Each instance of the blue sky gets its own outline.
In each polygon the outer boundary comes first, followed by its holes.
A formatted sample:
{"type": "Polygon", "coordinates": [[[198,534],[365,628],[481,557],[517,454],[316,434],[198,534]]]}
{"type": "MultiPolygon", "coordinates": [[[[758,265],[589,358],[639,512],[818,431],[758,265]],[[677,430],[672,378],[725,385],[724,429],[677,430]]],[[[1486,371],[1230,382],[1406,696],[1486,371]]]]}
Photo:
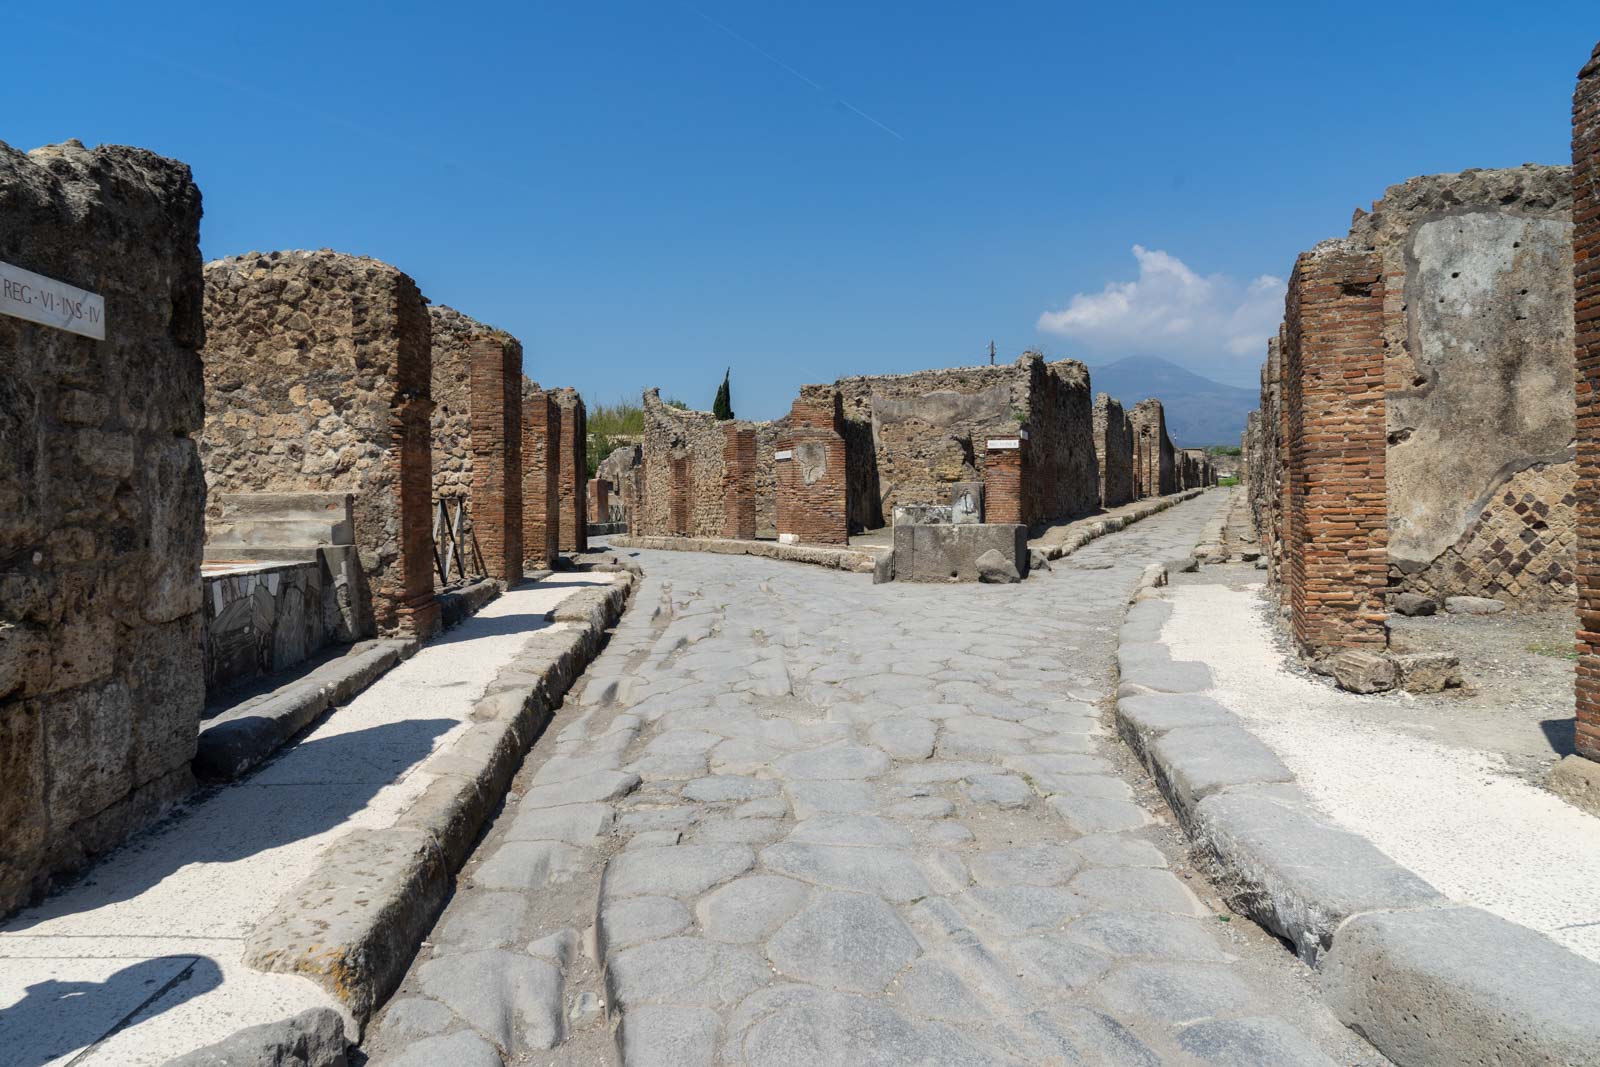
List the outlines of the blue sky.
{"type": "Polygon", "coordinates": [[[0,138],[24,149],[68,138],[141,145],[191,163],[206,202],[201,246],[207,259],[245,251],[324,246],[385,259],[411,274],[427,295],[521,337],[530,374],[546,385],[576,385],[593,404],[653,386],[705,408],[728,365],[740,416],[776,417],[805,381],[978,362],[993,337],[1004,359],[1030,346],[1093,363],[1151,353],[1233,384],[1251,384],[1295,253],[1347,229],[1352,211],[1412,174],[1568,160],[1571,86],[1600,32],[1594,0],[1547,0],[1512,11],[1502,3],[1399,4],[1361,9],[1344,4],[703,3],[72,5],[70,21],[14,12],[0,47],[0,138]]]}

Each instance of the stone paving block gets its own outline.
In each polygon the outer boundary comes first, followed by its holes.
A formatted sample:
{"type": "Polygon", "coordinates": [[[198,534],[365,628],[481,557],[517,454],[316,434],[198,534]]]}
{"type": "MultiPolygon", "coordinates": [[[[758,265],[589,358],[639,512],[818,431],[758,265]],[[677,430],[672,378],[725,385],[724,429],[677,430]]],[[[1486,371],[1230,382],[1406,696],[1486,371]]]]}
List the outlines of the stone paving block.
{"type": "Polygon", "coordinates": [[[1004,936],[1017,936],[1040,929],[1054,929],[1085,911],[1084,900],[1067,889],[1055,887],[1012,886],[999,888],[979,887],[969,890],[956,898],[956,908],[973,922],[991,927],[1004,936]]]}
{"type": "Polygon", "coordinates": [[[418,968],[418,983],[423,992],[449,1007],[456,1014],[515,1057],[527,1051],[553,1048],[564,1036],[563,983],[560,971],[553,964],[513,951],[494,949],[435,957],[418,968]]]}
{"type": "Polygon", "coordinates": [[[1052,933],[1017,940],[1008,946],[1009,955],[1016,963],[1019,977],[1049,991],[1051,996],[1058,996],[1061,991],[1079,990],[1095,980],[1111,966],[1113,957],[1056,933],[1052,933]]]}
{"type": "Polygon", "coordinates": [[[1187,1027],[1178,1034],[1178,1043],[1182,1049],[1202,1062],[1217,1067],[1338,1067],[1337,1063],[1326,1055],[1301,1033],[1281,1020],[1269,1018],[1216,1020],[1187,1027]]]}
{"type": "Polygon", "coordinates": [[[1120,1067],[1160,1067],[1162,1060],[1124,1025],[1104,1013],[1083,1007],[1062,1006],[1030,1014],[1026,1019],[1030,1033],[1047,1050],[1046,1054],[1067,1063],[1116,1065],[1120,1067]]]}
{"type": "Polygon", "coordinates": [[[754,864],[755,854],[749,847],[735,844],[697,844],[672,847],[634,850],[615,856],[608,862],[603,879],[605,898],[656,895],[684,898],[694,896],[749,869],[754,864]]]}
{"type": "Polygon", "coordinates": [[[615,820],[611,805],[596,803],[527,809],[517,808],[517,813],[506,834],[511,840],[542,840],[559,841],[578,846],[589,846],[610,832],[615,820]]]}
{"type": "Polygon", "coordinates": [[[1168,914],[1114,910],[1091,912],[1075,920],[1065,934],[1069,939],[1117,958],[1144,957],[1158,959],[1222,962],[1228,958],[1204,923],[1204,919],[1168,914]]]}
{"type": "Polygon", "coordinates": [[[437,1067],[441,1064],[448,1064],[452,1067],[503,1067],[503,1062],[496,1048],[481,1036],[469,1030],[442,1036],[428,1037],[410,1044],[393,1056],[373,1061],[373,1067],[437,1067]]]}
{"type": "Polygon", "coordinates": [[[670,1003],[707,1007],[729,1007],[771,980],[771,970],[753,949],[708,941],[697,937],[672,937],[645,943],[609,956],[606,978],[613,1002],[621,1005],[625,1014],[635,1006],[648,1003],[670,1003]]]}
{"type": "Polygon", "coordinates": [[[1027,885],[1058,885],[1066,883],[1077,873],[1081,865],[1078,854],[1064,845],[1031,845],[974,853],[968,859],[968,866],[974,879],[980,884],[988,886],[1027,885]]]}
{"type": "Polygon", "coordinates": [[[1231,787],[1293,782],[1294,776],[1271,749],[1242,727],[1231,725],[1177,727],[1167,732],[1154,741],[1149,751],[1153,772],[1159,787],[1178,817],[1187,826],[1192,824],[1195,806],[1207,797],[1231,787]]]}
{"type": "Polygon", "coordinates": [[[912,855],[907,851],[882,848],[863,848],[784,842],[765,848],[761,854],[762,863],[771,871],[816,885],[873,894],[895,902],[911,901],[930,894],[931,889],[912,855]]]}
{"type": "Polygon", "coordinates": [[[500,947],[520,940],[521,926],[528,910],[528,899],[521,894],[492,892],[464,894],[458,892],[454,905],[435,929],[431,939],[437,944],[447,944],[456,949],[478,949],[500,947]]]}
{"type": "Polygon", "coordinates": [[[812,890],[805,884],[788,878],[770,875],[751,875],[734,881],[705,896],[695,908],[704,935],[715,940],[733,943],[750,943],[765,940],[803,905],[812,890]]]}
{"type": "Polygon", "coordinates": [[[1537,933],[1473,907],[1451,907],[1361,914],[1344,923],[1320,966],[1320,991],[1337,1016],[1398,1064],[1590,1064],[1600,1044],[1600,1017],[1593,1009],[1600,1000],[1600,967],[1537,933]]]}
{"type": "Polygon", "coordinates": [[[913,1014],[924,1018],[957,1023],[976,1023],[988,1020],[989,1010],[953,970],[941,962],[924,958],[914,963],[899,980],[896,992],[896,1002],[913,1014]]]}
{"type": "Polygon", "coordinates": [[[274,1067],[279,1064],[293,1064],[308,1067],[345,1067],[347,1046],[343,1020],[337,1012],[328,1008],[317,1008],[302,1012],[291,1018],[241,1029],[222,1041],[167,1061],[164,1067],[274,1067]]]}
{"type": "Polygon", "coordinates": [[[1302,958],[1312,965],[1331,942],[1343,920],[1362,911],[1397,910],[1444,903],[1443,898],[1428,884],[1391,860],[1366,839],[1327,823],[1294,788],[1265,790],[1242,788],[1212,795],[1199,803],[1193,818],[1196,842],[1210,859],[1206,869],[1231,907],[1288,940],[1302,958]]]}
{"type": "Polygon", "coordinates": [[[442,1033],[454,1023],[456,1017],[446,1006],[430,998],[421,996],[406,996],[393,999],[384,1010],[381,1021],[382,1030],[386,1038],[408,1040],[442,1033]]]}
{"type": "Polygon", "coordinates": [[[523,808],[552,807],[615,800],[637,788],[641,780],[638,774],[616,771],[604,771],[562,783],[532,788],[525,793],[520,803],[523,808]]]}
{"type": "Polygon", "coordinates": [[[869,812],[877,807],[877,799],[870,784],[865,782],[832,780],[791,782],[786,786],[796,819],[805,819],[826,814],[843,814],[869,812]]]}
{"type": "Polygon", "coordinates": [[[909,718],[893,718],[874,723],[868,730],[868,739],[876,746],[892,757],[905,760],[923,760],[932,754],[937,729],[933,723],[925,719],[909,718]]]}
{"type": "Polygon", "coordinates": [[[1108,834],[1086,835],[1073,841],[1071,846],[1089,865],[1113,867],[1127,866],[1135,867],[1166,868],[1168,864],[1164,854],[1150,842],[1125,834],[1108,834]]]}
{"type": "Polygon", "coordinates": [[[469,879],[473,885],[486,889],[531,890],[567,881],[587,868],[589,860],[582,850],[560,842],[546,841],[507,841],[499,846],[481,865],[471,872],[469,879]]]}
{"type": "Polygon", "coordinates": [[[650,897],[646,896],[615,900],[605,903],[599,910],[596,926],[596,934],[602,956],[621,948],[679,933],[692,924],[690,909],[680,901],[667,897],[650,897]]]}
{"type": "Polygon", "coordinates": [[[920,955],[920,944],[895,909],[879,897],[865,894],[823,891],[776,932],[767,946],[767,956],[780,973],[807,982],[845,991],[868,993],[881,992],[894,977],[920,955]]]}
{"type": "Polygon", "coordinates": [[[863,847],[880,846],[895,848],[909,848],[912,844],[912,837],[906,830],[876,815],[859,814],[855,815],[822,815],[804,819],[797,823],[789,836],[790,841],[806,843],[840,845],[863,847]]]}
{"type": "Polygon", "coordinates": [[[1180,878],[1167,870],[1140,868],[1094,868],[1082,872],[1071,880],[1069,888],[1095,905],[1129,911],[1148,911],[1199,917],[1210,914],[1180,878]]]}
{"type": "Polygon", "coordinates": [[[1024,779],[1015,775],[1003,774],[973,775],[966,780],[964,790],[969,800],[976,804],[987,804],[1003,809],[1013,809],[1025,807],[1032,798],[1033,793],[1024,779]]]}
{"type": "Polygon", "coordinates": [[[715,1061],[720,1025],[718,1016],[709,1009],[669,1005],[645,1005],[635,1006],[624,1015],[616,1037],[625,1064],[629,1067],[712,1067],[715,1061]]]}
{"type": "Polygon", "coordinates": [[[1078,835],[1131,830],[1145,826],[1152,821],[1147,812],[1137,804],[1130,801],[1087,796],[1061,794],[1050,797],[1045,803],[1064,819],[1071,833],[1078,835]]]}
{"type": "Polygon", "coordinates": [[[1220,964],[1164,962],[1132,962],[1120,964],[1098,983],[1096,989],[1099,1000],[1119,1016],[1146,1018],[1167,1026],[1179,1026],[1250,1012],[1258,999],[1254,990],[1238,976],[1233,968],[1220,964]]]}
{"type": "Polygon", "coordinates": [[[749,800],[754,798],[771,796],[778,791],[779,785],[776,781],[733,775],[716,775],[693,780],[683,787],[682,794],[685,799],[706,803],[749,800]]]}

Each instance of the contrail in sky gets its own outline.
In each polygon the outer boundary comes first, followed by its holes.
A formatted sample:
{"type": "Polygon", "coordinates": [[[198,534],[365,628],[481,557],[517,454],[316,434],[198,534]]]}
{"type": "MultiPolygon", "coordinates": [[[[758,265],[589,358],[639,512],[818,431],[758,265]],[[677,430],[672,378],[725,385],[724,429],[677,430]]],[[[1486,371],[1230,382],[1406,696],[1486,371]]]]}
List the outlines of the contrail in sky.
{"type": "MultiPolygon", "coordinates": [[[[705,21],[785,71],[815,91],[826,96],[832,95],[826,88],[736,31],[692,5],[685,5],[705,21]]],[[[834,97],[834,102],[899,140],[904,141],[904,137],[895,130],[842,98],[834,97]]]]}

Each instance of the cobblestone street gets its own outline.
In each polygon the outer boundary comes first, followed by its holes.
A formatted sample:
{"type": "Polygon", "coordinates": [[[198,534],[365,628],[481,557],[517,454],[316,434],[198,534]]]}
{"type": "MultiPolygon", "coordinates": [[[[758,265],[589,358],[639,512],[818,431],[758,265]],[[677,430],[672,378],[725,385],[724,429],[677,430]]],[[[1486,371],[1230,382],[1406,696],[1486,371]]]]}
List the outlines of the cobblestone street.
{"type": "Polygon", "coordinates": [[[1118,620],[1143,565],[1186,555],[1228,494],[1211,493],[1100,540],[1019,586],[870,585],[864,576],[766,560],[667,552],[638,554],[647,578],[610,644],[529,758],[509,799],[462,873],[451,903],[365,1044],[374,1064],[611,1063],[620,1045],[626,1065],[1024,1064],[1063,1063],[1365,1064],[1383,1062],[1318,1003],[1304,966],[1248,923],[1228,920],[1208,886],[1185,865],[1168,817],[1104,723],[1118,620]]]}

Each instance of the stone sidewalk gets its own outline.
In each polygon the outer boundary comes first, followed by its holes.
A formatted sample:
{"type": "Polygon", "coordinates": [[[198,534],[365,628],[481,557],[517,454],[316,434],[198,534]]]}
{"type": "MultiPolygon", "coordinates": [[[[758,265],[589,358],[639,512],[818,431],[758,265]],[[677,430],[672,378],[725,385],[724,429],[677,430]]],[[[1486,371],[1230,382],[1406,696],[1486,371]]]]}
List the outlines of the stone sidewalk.
{"type": "Polygon", "coordinates": [[[327,848],[353,828],[386,828],[425,789],[433,776],[417,768],[464,730],[475,699],[534,632],[549,626],[543,616],[580,588],[610,582],[610,575],[569,574],[509,591],[467,620],[429,643],[243,780],[198,794],[167,819],[95,864],[83,877],[0,926],[0,1065],[68,1064],[125,1067],[157,1063],[250,1025],[273,1021],[311,1007],[338,1007],[324,991],[303,977],[255,972],[240,959],[246,937],[327,848]]]}
{"type": "Polygon", "coordinates": [[[1143,566],[1187,554],[1225,496],[1211,493],[1084,547],[1067,561],[1016,586],[871,585],[866,577],[748,558],[641,552],[646,575],[635,606],[518,776],[515,791],[461,874],[453,900],[364,1044],[375,1065],[607,1064],[650,1065],[1129,1064],[1377,1064],[1383,1061],[1316,1001],[1308,970],[1258,929],[1221,911],[1214,891],[1187,868],[1170,817],[1105,723],[1116,630],[1143,566]]]}

